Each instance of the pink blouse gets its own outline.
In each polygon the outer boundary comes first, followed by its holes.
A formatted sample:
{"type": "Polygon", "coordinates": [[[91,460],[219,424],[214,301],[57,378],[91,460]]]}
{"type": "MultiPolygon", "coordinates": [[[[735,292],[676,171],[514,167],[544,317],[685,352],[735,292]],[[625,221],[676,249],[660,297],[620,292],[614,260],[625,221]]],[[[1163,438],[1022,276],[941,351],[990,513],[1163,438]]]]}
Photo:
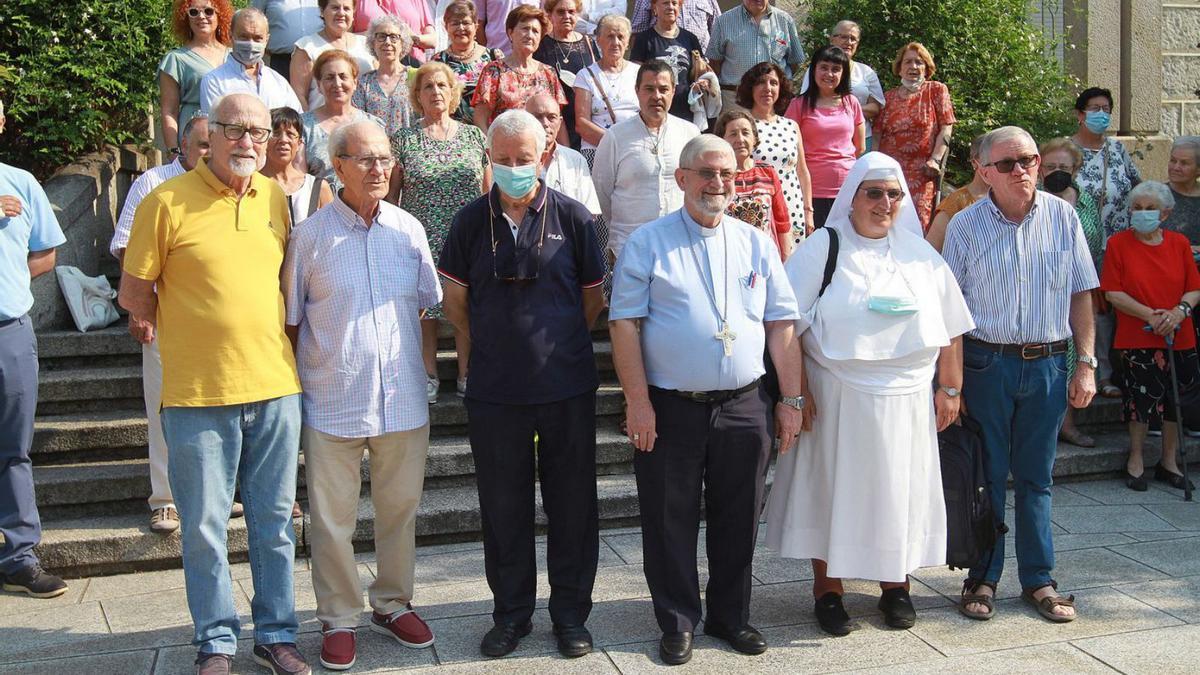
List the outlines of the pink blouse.
{"type": "Polygon", "coordinates": [[[834,199],[856,159],[857,151],[854,145],[854,137],[857,127],[865,122],[860,103],[853,95],[842,96],[842,105],[837,107],[809,109],[806,98],[799,96],[792,101],[784,115],[799,125],[804,148],[805,161],[810,174],[813,198],[834,199]]]}

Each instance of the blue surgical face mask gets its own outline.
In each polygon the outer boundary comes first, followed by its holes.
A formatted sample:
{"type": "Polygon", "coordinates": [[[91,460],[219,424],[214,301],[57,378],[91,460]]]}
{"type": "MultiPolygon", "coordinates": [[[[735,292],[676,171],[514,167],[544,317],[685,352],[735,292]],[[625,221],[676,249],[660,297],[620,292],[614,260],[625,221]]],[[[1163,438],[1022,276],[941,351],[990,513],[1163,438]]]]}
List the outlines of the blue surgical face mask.
{"type": "Polygon", "coordinates": [[[868,302],[868,309],[874,312],[891,315],[906,315],[915,313],[918,309],[915,298],[910,297],[892,296],[878,296],[874,295],[869,297],[868,302]]]}
{"type": "Polygon", "coordinates": [[[537,168],[535,164],[513,167],[506,166],[497,163],[492,165],[493,179],[502,192],[514,199],[526,196],[534,187],[537,181],[537,168]]]}
{"type": "Polygon", "coordinates": [[[1160,226],[1160,210],[1137,210],[1130,213],[1130,226],[1137,232],[1145,234],[1152,232],[1160,226]]]}
{"type": "Polygon", "coordinates": [[[1085,113],[1085,118],[1084,122],[1086,127],[1095,134],[1102,134],[1107,130],[1111,122],[1111,113],[1102,111],[1089,111],[1085,113]]]}

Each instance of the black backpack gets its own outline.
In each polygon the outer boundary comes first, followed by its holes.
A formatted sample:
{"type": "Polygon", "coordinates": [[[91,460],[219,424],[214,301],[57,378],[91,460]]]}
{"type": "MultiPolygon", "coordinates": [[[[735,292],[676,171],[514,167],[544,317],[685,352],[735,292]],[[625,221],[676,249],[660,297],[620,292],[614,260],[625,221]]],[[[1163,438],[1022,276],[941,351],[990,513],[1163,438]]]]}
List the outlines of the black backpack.
{"type": "Polygon", "coordinates": [[[987,557],[989,564],[995,543],[1007,532],[1007,527],[994,511],[990,496],[986,467],[986,456],[979,423],[963,414],[960,425],[951,425],[938,434],[941,473],[947,517],[947,563],[951,569],[968,569],[987,557]]]}

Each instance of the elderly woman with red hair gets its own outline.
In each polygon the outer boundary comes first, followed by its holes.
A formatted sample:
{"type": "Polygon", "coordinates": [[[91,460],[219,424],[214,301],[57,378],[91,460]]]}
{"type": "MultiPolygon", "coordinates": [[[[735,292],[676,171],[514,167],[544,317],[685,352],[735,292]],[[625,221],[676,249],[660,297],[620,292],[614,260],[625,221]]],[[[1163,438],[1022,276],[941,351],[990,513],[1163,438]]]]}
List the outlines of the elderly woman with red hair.
{"type": "MultiPolygon", "coordinates": [[[[474,123],[484,131],[500,113],[513,108],[523,108],[526,101],[536,93],[548,92],[564,107],[568,102],[557,74],[553,68],[535,60],[534,55],[550,26],[549,16],[540,8],[522,5],[509,12],[505,22],[507,35],[512,45],[510,54],[503,59],[488,63],[480,74],[471,103],[474,110],[474,123]]],[[[559,143],[569,145],[564,125],[559,143]]]]}
{"type": "Polygon", "coordinates": [[[929,229],[936,185],[949,151],[949,143],[956,120],[948,88],[943,83],[930,80],[936,71],[933,57],[923,44],[911,42],[900,49],[892,65],[892,72],[901,79],[901,85],[885,93],[885,104],[874,124],[874,132],[879,144],[878,150],[895,158],[901,166],[920,222],[924,230],[929,229]]]}
{"type": "Polygon", "coordinates": [[[161,120],[163,135],[173,152],[178,150],[181,130],[200,108],[200,81],[206,73],[225,62],[231,42],[231,23],[233,10],[229,0],[175,0],[172,4],[171,30],[181,46],[171,50],[165,55],[158,67],[161,120]]]}

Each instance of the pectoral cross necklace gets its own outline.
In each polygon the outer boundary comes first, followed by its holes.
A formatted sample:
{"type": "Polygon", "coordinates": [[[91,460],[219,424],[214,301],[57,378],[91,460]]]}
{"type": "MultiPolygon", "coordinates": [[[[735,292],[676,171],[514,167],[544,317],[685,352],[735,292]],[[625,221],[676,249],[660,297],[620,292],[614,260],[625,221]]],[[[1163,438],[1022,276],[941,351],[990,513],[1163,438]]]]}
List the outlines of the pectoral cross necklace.
{"type": "Polygon", "coordinates": [[[694,237],[681,212],[680,220],[688,236],[692,256],[703,281],[706,294],[720,323],[721,330],[713,335],[714,339],[721,341],[725,357],[731,357],[733,353],[733,343],[737,337],[736,333],[730,330],[727,319],[729,306],[728,299],[728,245],[726,228],[721,228],[723,255],[722,281],[724,288],[724,296],[723,311],[716,298],[716,275],[710,270],[708,275],[712,280],[710,288],[709,280],[705,278],[705,268],[696,252],[694,237]]]}

